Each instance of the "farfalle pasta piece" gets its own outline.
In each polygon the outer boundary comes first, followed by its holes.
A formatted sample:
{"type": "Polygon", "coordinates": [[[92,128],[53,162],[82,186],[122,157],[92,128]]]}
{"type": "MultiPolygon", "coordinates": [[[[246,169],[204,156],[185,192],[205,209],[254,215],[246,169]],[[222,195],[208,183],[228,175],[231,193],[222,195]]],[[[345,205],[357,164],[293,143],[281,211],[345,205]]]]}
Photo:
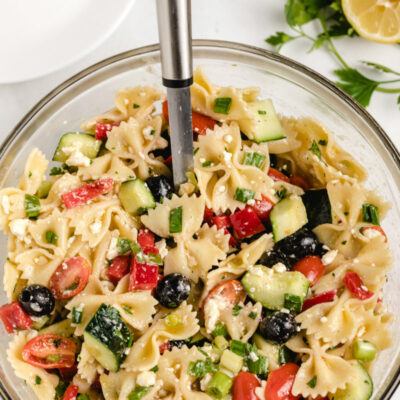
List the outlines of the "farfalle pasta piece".
{"type": "Polygon", "coordinates": [[[34,148],[29,155],[25,165],[24,171],[19,183],[19,188],[26,193],[33,195],[36,193],[41,183],[44,179],[48,163],[43,153],[39,149],[34,148]]]}
{"type": "Polygon", "coordinates": [[[123,159],[130,159],[129,168],[134,171],[134,175],[143,180],[154,174],[170,175],[170,171],[166,166],[162,160],[156,158],[150,153],[155,150],[167,147],[168,143],[161,135],[162,120],[161,116],[149,117],[139,119],[130,118],[127,122],[122,122],[118,127],[114,127],[108,135],[108,139],[106,143],[106,148],[113,154],[123,159]]]}
{"type": "Polygon", "coordinates": [[[245,207],[245,203],[235,200],[235,194],[237,189],[246,189],[254,192],[254,198],[261,198],[261,194],[265,194],[268,197],[275,199],[275,190],[273,190],[273,181],[263,170],[254,166],[243,164],[243,152],[241,147],[240,128],[235,122],[228,125],[225,124],[220,127],[216,127],[213,131],[209,131],[207,135],[200,135],[197,144],[199,148],[195,156],[195,173],[197,178],[199,191],[205,199],[207,207],[211,208],[216,212],[220,211],[224,212],[228,210],[234,212],[237,208],[241,209],[245,207]]]}
{"type": "Polygon", "coordinates": [[[90,119],[82,124],[81,128],[86,131],[93,131],[97,122],[105,121],[118,122],[127,120],[131,117],[138,118],[146,117],[154,112],[154,102],[161,100],[165,98],[165,94],[157,89],[149,86],[138,86],[133,88],[126,88],[118,90],[115,96],[115,108],[107,112],[90,119]]]}
{"type": "Polygon", "coordinates": [[[22,190],[15,188],[11,187],[0,190],[0,229],[8,233],[9,231],[9,223],[13,220],[18,219],[25,218],[25,209],[24,202],[25,194],[22,190]]]}
{"type": "Polygon", "coordinates": [[[104,369],[89,352],[86,347],[86,343],[83,343],[78,358],[77,374],[84,380],[90,384],[94,382],[98,374],[101,375],[104,371],[104,369]]]}
{"type": "Polygon", "coordinates": [[[289,349],[295,352],[306,355],[306,358],[301,365],[296,375],[294,383],[292,388],[292,392],[295,396],[300,395],[304,397],[310,397],[314,398],[327,395],[329,393],[333,393],[338,389],[344,389],[347,383],[351,381],[356,375],[356,368],[350,363],[342,358],[327,352],[329,344],[321,345],[318,339],[311,336],[306,337],[309,347],[305,345],[302,335],[298,335],[285,344],[289,349]],[[315,385],[307,384],[315,378],[315,385]]]}
{"type": "Polygon", "coordinates": [[[157,365],[160,357],[160,353],[159,346],[169,340],[184,340],[196,334],[200,329],[198,321],[196,317],[196,312],[192,311],[192,306],[187,305],[185,301],[177,309],[173,310],[174,318],[178,322],[172,326],[169,323],[169,317],[164,314],[164,318],[160,317],[154,321],[152,325],[133,345],[131,350],[122,367],[129,371],[144,371],[152,368],[157,365]]]}
{"type": "Polygon", "coordinates": [[[211,400],[212,398],[205,393],[193,389],[193,384],[197,378],[188,374],[188,369],[191,362],[195,362],[199,360],[204,360],[205,356],[195,347],[189,349],[185,346],[180,349],[175,347],[170,351],[165,352],[159,359],[157,377],[162,383],[160,391],[167,393],[168,399],[179,400],[190,400],[194,399],[199,400],[211,400]]]}
{"type": "Polygon", "coordinates": [[[35,367],[25,362],[22,358],[22,350],[27,341],[32,338],[27,333],[19,332],[14,335],[7,351],[7,358],[14,370],[16,375],[25,381],[34,392],[38,399],[53,399],[55,396],[55,389],[58,384],[59,380],[57,375],[49,373],[42,368],[35,367]],[[40,379],[40,385],[36,383],[37,377],[40,379]]]}
{"type": "Polygon", "coordinates": [[[111,305],[117,309],[125,322],[137,330],[142,330],[146,328],[152,320],[152,316],[155,312],[155,306],[157,302],[149,291],[142,291],[122,293],[113,293],[105,290],[98,279],[94,277],[90,277],[88,286],[81,293],[70,300],[65,307],[72,312],[73,307],[79,307],[83,310],[81,323],[76,325],[75,331],[75,335],[79,336],[82,335],[85,328],[101,304],[111,305]]]}
{"type": "Polygon", "coordinates": [[[15,293],[15,289],[21,273],[20,272],[17,268],[17,266],[14,262],[6,261],[4,265],[3,285],[4,289],[5,292],[9,301],[15,300],[16,298],[15,293]]]}

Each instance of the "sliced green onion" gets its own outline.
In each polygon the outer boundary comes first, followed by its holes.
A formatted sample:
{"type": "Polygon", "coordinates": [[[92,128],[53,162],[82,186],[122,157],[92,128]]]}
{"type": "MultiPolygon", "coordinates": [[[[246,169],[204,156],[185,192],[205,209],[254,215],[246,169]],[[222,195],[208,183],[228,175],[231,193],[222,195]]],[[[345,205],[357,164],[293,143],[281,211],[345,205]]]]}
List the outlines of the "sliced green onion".
{"type": "Polygon", "coordinates": [[[72,323],[76,324],[80,324],[82,320],[82,316],[83,312],[82,308],[74,307],[73,306],[72,313],[72,323]]]}
{"type": "Polygon", "coordinates": [[[237,305],[233,307],[232,312],[232,314],[233,316],[237,316],[241,313],[240,312],[243,308],[244,307],[240,306],[237,305]]]}
{"type": "Polygon", "coordinates": [[[52,186],[52,183],[48,181],[43,181],[40,185],[36,193],[36,196],[40,199],[47,198],[47,197],[52,186]]]}
{"type": "Polygon", "coordinates": [[[255,152],[245,152],[243,160],[243,164],[246,165],[254,166],[258,168],[261,168],[265,162],[266,156],[262,154],[255,152]]]}
{"type": "Polygon", "coordinates": [[[155,366],[149,370],[152,372],[158,372],[159,368],[157,365],[155,366]]]}
{"type": "Polygon", "coordinates": [[[132,242],[128,239],[118,238],[117,242],[117,246],[119,255],[121,255],[125,254],[130,251],[131,251],[132,242]]]}
{"type": "Polygon", "coordinates": [[[246,203],[248,202],[248,200],[254,199],[255,195],[255,192],[251,190],[242,188],[237,188],[234,195],[234,199],[241,202],[246,203]]]}
{"type": "Polygon", "coordinates": [[[169,220],[169,232],[172,233],[178,233],[182,232],[182,218],[183,210],[182,206],[178,206],[180,207],[175,208],[170,211],[169,220]]]}
{"type": "Polygon", "coordinates": [[[258,114],[261,115],[265,115],[268,113],[264,110],[258,110],[258,114]]]}
{"type": "Polygon", "coordinates": [[[86,394],[79,394],[77,398],[77,400],[90,400],[90,397],[86,394]]]}
{"type": "Polygon", "coordinates": [[[162,259],[160,254],[156,253],[149,252],[147,255],[147,262],[151,264],[163,265],[162,264],[162,259]]]}
{"type": "Polygon", "coordinates": [[[300,297],[298,296],[286,293],[284,295],[284,308],[285,308],[292,311],[299,312],[301,311],[302,307],[302,302],[300,297]]]}
{"type": "Polygon", "coordinates": [[[232,340],[231,343],[230,347],[231,351],[238,355],[243,357],[244,356],[246,355],[248,348],[248,344],[240,341],[238,340],[232,340]]]}
{"type": "Polygon", "coordinates": [[[315,388],[317,381],[317,376],[314,376],[308,383],[307,381],[307,385],[311,388],[315,388]]]}
{"type": "Polygon", "coordinates": [[[215,345],[221,350],[225,350],[229,345],[229,342],[224,338],[226,337],[219,335],[221,336],[217,336],[214,340],[215,345]]]}
{"type": "Polygon", "coordinates": [[[208,160],[210,161],[207,161],[202,163],[202,167],[208,167],[212,165],[212,161],[208,160]]]}
{"type": "Polygon", "coordinates": [[[52,354],[46,357],[46,361],[51,362],[56,362],[60,361],[61,357],[61,355],[59,354],[52,354]]]}
{"type": "Polygon", "coordinates": [[[246,361],[246,365],[248,369],[249,372],[258,375],[266,375],[268,372],[268,358],[264,356],[258,355],[257,354],[258,359],[253,361],[250,357],[247,357],[246,361]]]}
{"type": "Polygon", "coordinates": [[[208,373],[216,371],[216,367],[212,362],[211,358],[207,357],[206,360],[198,360],[194,362],[193,361],[189,363],[188,371],[187,371],[189,375],[194,377],[201,378],[205,376],[208,373]]]}
{"type": "Polygon", "coordinates": [[[208,394],[212,397],[219,399],[221,399],[227,395],[233,383],[233,379],[221,371],[217,371],[213,376],[209,383],[207,387],[206,392],[208,394]]]}
{"type": "Polygon", "coordinates": [[[150,389],[150,387],[138,386],[128,395],[128,400],[140,400],[145,396],[147,395],[150,389]]]}
{"type": "Polygon", "coordinates": [[[55,167],[51,168],[51,169],[49,173],[50,176],[61,175],[65,173],[65,172],[62,168],[58,167],[55,167]]]}
{"type": "Polygon", "coordinates": [[[371,223],[375,225],[380,225],[380,221],[378,209],[377,207],[371,204],[363,204],[362,207],[363,221],[366,222],[371,223]]]}
{"type": "Polygon", "coordinates": [[[228,114],[231,106],[232,100],[230,97],[226,97],[222,98],[216,98],[214,104],[214,111],[215,113],[224,114],[228,114]]]}
{"type": "Polygon", "coordinates": [[[40,213],[40,201],[38,197],[32,195],[26,194],[25,195],[24,204],[26,217],[31,218],[36,218],[40,213]]]}
{"type": "Polygon", "coordinates": [[[319,159],[320,161],[322,158],[322,154],[320,149],[318,145],[315,140],[313,140],[312,145],[308,150],[314,153],[319,159]]]}
{"type": "Polygon", "coordinates": [[[353,343],[352,351],[353,353],[354,358],[355,358],[362,361],[368,362],[373,361],[376,355],[376,346],[372,343],[368,341],[364,340],[357,340],[357,341],[353,343]]]}
{"type": "Polygon", "coordinates": [[[63,397],[68,386],[62,379],[59,379],[58,385],[56,386],[55,391],[55,399],[57,399],[57,400],[63,397]]]}
{"type": "Polygon", "coordinates": [[[45,236],[46,242],[50,244],[57,244],[58,240],[58,237],[54,232],[50,231],[46,231],[45,236]]]}
{"type": "Polygon", "coordinates": [[[180,322],[180,318],[179,315],[175,314],[168,314],[165,318],[165,323],[167,326],[172,328],[177,326],[180,322]]]}
{"type": "Polygon", "coordinates": [[[222,354],[220,361],[220,369],[222,368],[226,369],[236,375],[239,373],[243,366],[243,358],[230,350],[226,349],[225,349],[222,354]]]}
{"type": "Polygon", "coordinates": [[[133,314],[132,309],[129,307],[125,305],[122,306],[122,307],[124,311],[128,313],[129,314],[133,314]]]}
{"type": "Polygon", "coordinates": [[[224,336],[224,337],[228,336],[228,334],[227,330],[225,326],[222,322],[221,322],[217,324],[215,328],[211,334],[214,338],[218,336],[224,336]]]}
{"type": "Polygon", "coordinates": [[[201,147],[198,147],[194,149],[193,154],[196,155],[200,148],[201,147]]]}
{"type": "Polygon", "coordinates": [[[295,353],[285,346],[284,345],[279,348],[278,357],[278,361],[280,365],[282,365],[290,362],[294,362],[296,357],[296,353],[295,353]]]}

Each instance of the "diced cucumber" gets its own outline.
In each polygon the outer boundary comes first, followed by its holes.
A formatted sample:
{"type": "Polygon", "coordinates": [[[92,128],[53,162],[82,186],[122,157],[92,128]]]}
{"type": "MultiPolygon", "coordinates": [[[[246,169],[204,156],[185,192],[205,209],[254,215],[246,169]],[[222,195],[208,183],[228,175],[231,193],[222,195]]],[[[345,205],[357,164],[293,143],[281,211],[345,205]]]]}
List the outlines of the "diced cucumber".
{"type": "Polygon", "coordinates": [[[75,330],[75,328],[71,326],[71,321],[68,319],[66,319],[51,325],[43,329],[41,329],[40,334],[46,334],[50,333],[63,336],[65,337],[69,337],[73,335],[75,330]]]}
{"type": "Polygon", "coordinates": [[[221,356],[220,363],[220,369],[224,369],[229,371],[235,375],[239,373],[243,366],[243,358],[240,356],[234,353],[228,349],[225,349],[222,354],[221,356]]]}
{"type": "Polygon", "coordinates": [[[352,349],[353,357],[357,359],[362,361],[369,362],[373,361],[376,355],[376,346],[372,343],[368,341],[364,340],[358,340],[353,343],[352,349]]]}
{"type": "Polygon", "coordinates": [[[309,228],[312,229],[319,225],[327,223],[332,223],[331,206],[329,197],[326,189],[322,189],[318,190],[312,190],[306,191],[304,195],[302,195],[302,200],[307,212],[308,224],[309,228]]]}
{"type": "Polygon", "coordinates": [[[249,126],[244,127],[243,132],[247,137],[258,143],[282,139],[286,137],[272,102],[271,100],[267,99],[265,100],[255,101],[248,104],[248,109],[252,116],[256,124],[249,124],[249,126]]]}
{"type": "Polygon", "coordinates": [[[356,376],[352,377],[351,381],[346,385],[345,389],[338,389],[334,395],[332,395],[332,399],[339,400],[368,400],[372,396],[373,390],[373,383],[371,378],[367,371],[361,363],[355,360],[351,360],[350,363],[356,368],[357,372],[356,376]]]}
{"type": "Polygon", "coordinates": [[[270,218],[275,242],[277,242],[285,237],[290,235],[298,230],[305,225],[308,221],[306,209],[300,197],[292,195],[287,197],[275,204],[270,214],[270,218]]]}
{"type": "Polygon", "coordinates": [[[143,213],[148,209],[154,208],[156,205],[154,198],[150,190],[144,182],[138,178],[133,180],[126,181],[121,184],[118,195],[124,209],[128,212],[134,215],[139,215],[143,213]]]}
{"type": "Polygon", "coordinates": [[[301,273],[296,271],[290,271],[278,272],[273,269],[260,265],[256,265],[244,275],[241,282],[249,297],[255,301],[259,302],[265,307],[272,310],[279,310],[284,308],[286,295],[298,296],[302,304],[307,294],[310,283],[308,279],[301,273]]]}
{"type": "Polygon", "coordinates": [[[52,186],[52,183],[48,181],[43,181],[40,185],[35,195],[40,199],[46,198],[47,197],[52,186]]]}
{"type": "Polygon", "coordinates": [[[258,334],[253,335],[253,341],[258,349],[259,354],[267,357],[269,361],[269,367],[272,372],[274,370],[280,367],[279,356],[280,346],[265,339],[258,334]]]}
{"type": "Polygon", "coordinates": [[[125,357],[125,351],[131,343],[132,337],[130,330],[121,318],[118,310],[111,306],[102,304],[96,312],[89,323],[86,327],[84,333],[84,341],[89,352],[105,369],[114,372],[118,371],[121,363],[125,357]]]}
{"type": "Polygon", "coordinates": [[[101,148],[102,141],[96,140],[94,136],[90,134],[86,133],[78,132],[70,132],[63,135],[60,139],[57,147],[52,159],[53,161],[66,162],[70,155],[62,149],[71,148],[75,149],[80,152],[85,156],[93,160],[98,154],[101,148]]]}
{"type": "Polygon", "coordinates": [[[50,318],[47,316],[41,316],[43,317],[38,317],[34,319],[33,320],[33,328],[37,330],[39,330],[43,328],[49,320],[50,318]]]}

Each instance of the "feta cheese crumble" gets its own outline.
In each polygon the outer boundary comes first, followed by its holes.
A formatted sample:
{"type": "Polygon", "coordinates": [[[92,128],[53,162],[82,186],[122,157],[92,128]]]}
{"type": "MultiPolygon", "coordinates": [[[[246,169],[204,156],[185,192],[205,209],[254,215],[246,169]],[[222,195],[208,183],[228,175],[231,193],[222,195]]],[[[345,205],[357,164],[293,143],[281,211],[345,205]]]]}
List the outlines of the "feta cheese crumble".
{"type": "Polygon", "coordinates": [[[153,386],[155,383],[155,373],[151,371],[144,371],[139,374],[136,381],[137,385],[146,387],[149,386],[153,386]]]}

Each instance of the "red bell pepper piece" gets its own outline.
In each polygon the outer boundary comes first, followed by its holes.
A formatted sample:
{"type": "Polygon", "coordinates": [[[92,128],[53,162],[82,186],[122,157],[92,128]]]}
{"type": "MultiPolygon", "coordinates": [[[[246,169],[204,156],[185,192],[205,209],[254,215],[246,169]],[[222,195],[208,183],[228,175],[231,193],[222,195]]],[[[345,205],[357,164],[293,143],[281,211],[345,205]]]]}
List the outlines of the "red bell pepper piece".
{"type": "Polygon", "coordinates": [[[368,230],[376,231],[377,232],[385,237],[385,242],[387,242],[387,238],[386,234],[383,229],[379,226],[377,225],[373,225],[375,226],[366,226],[361,229],[361,232],[364,236],[367,231],[368,233],[368,230]]]}
{"type": "Polygon", "coordinates": [[[66,208],[70,209],[82,205],[95,198],[112,190],[114,182],[112,178],[104,178],[106,179],[101,179],[82,186],[65,193],[61,196],[66,208]]]}
{"type": "Polygon", "coordinates": [[[252,236],[265,230],[264,226],[257,215],[251,207],[247,206],[245,208],[229,216],[232,225],[234,230],[234,234],[237,238],[241,239],[252,236]]]}
{"type": "Polygon", "coordinates": [[[323,276],[325,271],[325,267],[322,262],[321,258],[318,256],[308,256],[296,262],[291,270],[300,272],[309,280],[312,286],[323,276]]]}
{"type": "Polygon", "coordinates": [[[168,167],[172,166],[172,156],[170,156],[166,159],[165,159],[164,163],[168,166],[170,166],[168,167]]]}
{"type": "Polygon", "coordinates": [[[114,258],[111,264],[106,273],[107,276],[114,285],[116,285],[123,277],[129,273],[130,269],[130,255],[121,255],[123,256],[118,256],[114,258]]]}
{"type": "Polygon", "coordinates": [[[31,318],[22,308],[18,301],[13,303],[4,305],[0,307],[0,317],[2,320],[6,330],[9,334],[15,331],[19,330],[23,330],[32,328],[33,324],[31,318]]]}
{"type": "Polygon", "coordinates": [[[374,293],[370,291],[364,286],[362,281],[360,277],[357,273],[353,272],[347,272],[343,280],[343,282],[349,291],[356,297],[361,300],[365,300],[371,298],[374,294],[374,293]]]}
{"type": "Polygon", "coordinates": [[[218,215],[220,216],[216,216],[212,217],[212,225],[216,225],[218,230],[220,229],[229,228],[233,225],[231,223],[229,217],[230,216],[224,215],[218,215]]]}
{"type": "Polygon", "coordinates": [[[309,190],[309,184],[307,180],[303,177],[299,175],[291,175],[290,178],[290,183],[292,184],[300,187],[305,191],[309,190]]]}
{"type": "Polygon", "coordinates": [[[170,345],[169,341],[167,341],[163,343],[159,346],[159,351],[161,355],[166,351],[169,351],[170,349],[170,345]]]}
{"type": "Polygon", "coordinates": [[[60,374],[63,380],[63,381],[68,383],[72,381],[73,377],[77,374],[77,368],[78,364],[75,364],[71,367],[66,367],[58,368],[60,374]]]}
{"type": "Polygon", "coordinates": [[[96,122],[95,135],[95,139],[100,140],[107,140],[108,134],[112,129],[113,127],[118,126],[121,124],[118,122],[107,123],[103,122],[96,122]]]}
{"type": "Polygon", "coordinates": [[[61,400],[76,400],[78,394],[79,388],[78,386],[74,385],[69,385],[61,400]]]}
{"type": "Polygon", "coordinates": [[[328,291],[309,299],[306,299],[303,304],[302,308],[302,312],[303,312],[312,307],[318,304],[334,301],[333,300],[337,292],[337,289],[333,289],[335,290],[328,291]]]}
{"type": "Polygon", "coordinates": [[[251,207],[263,223],[268,223],[269,221],[270,213],[274,205],[274,202],[273,202],[268,198],[262,194],[262,198],[260,199],[255,200],[255,205],[251,207]]]}
{"type": "Polygon", "coordinates": [[[145,228],[140,228],[137,239],[138,243],[142,248],[144,250],[149,247],[150,248],[154,248],[155,246],[155,237],[153,233],[147,229],[145,228]]]}
{"type": "Polygon", "coordinates": [[[212,225],[213,211],[210,207],[209,209],[206,205],[204,212],[203,220],[210,225],[212,225]]]}
{"type": "MultiPolygon", "coordinates": [[[[207,130],[208,129],[209,129],[213,130],[217,122],[216,121],[209,117],[193,111],[192,114],[192,128],[194,132],[201,135],[205,135],[207,130]]],[[[163,114],[168,123],[169,120],[168,107],[168,104],[166,100],[163,104],[162,108],[163,110],[163,114]]]]}
{"type": "Polygon", "coordinates": [[[142,290],[151,290],[157,285],[158,281],[158,265],[142,263],[137,262],[136,258],[137,257],[133,256],[131,262],[130,272],[129,291],[142,290]]]}
{"type": "Polygon", "coordinates": [[[290,181],[290,180],[286,175],[279,171],[273,168],[269,168],[268,175],[272,180],[277,181],[283,181],[289,183],[290,181]]]}

